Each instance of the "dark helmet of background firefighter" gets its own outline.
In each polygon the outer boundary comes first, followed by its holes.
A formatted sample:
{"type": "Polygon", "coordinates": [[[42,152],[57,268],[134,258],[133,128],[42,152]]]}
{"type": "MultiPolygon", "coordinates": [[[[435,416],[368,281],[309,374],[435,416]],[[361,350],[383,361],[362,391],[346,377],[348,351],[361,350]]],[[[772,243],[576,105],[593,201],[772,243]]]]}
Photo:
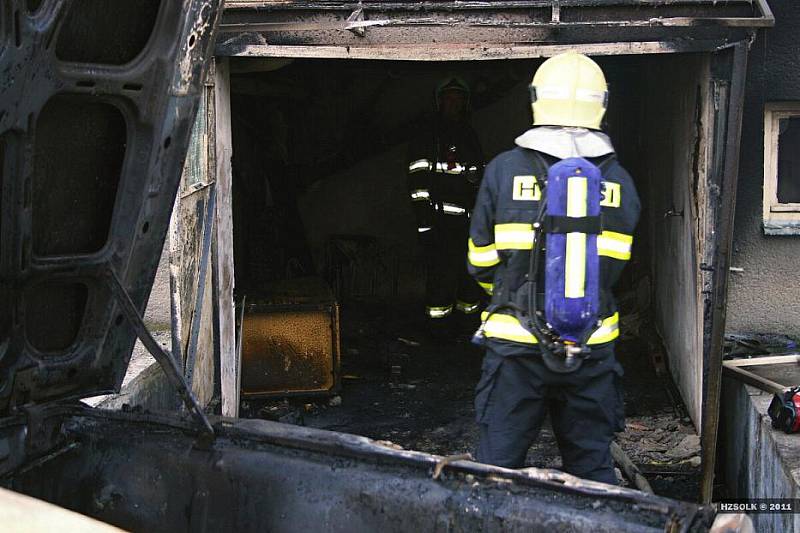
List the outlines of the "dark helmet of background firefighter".
{"type": "Polygon", "coordinates": [[[470,107],[470,89],[467,83],[462,79],[456,76],[448,76],[441,81],[437,87],[435,96],[436,100],[436,107],[439,114],[446,118],[453,120],[462,118],[468,114],[470,107]]]}
{"type": "Polygon", "coordinates": [[[608,92],[606,80],[602,70],[594,61],[585,55],[574,52],[567,52],[550,58],[540,65],[533,78],[530,88],[534,126],[554,126],[577,127],[592,129],[600,129],[602,120],[608,105],[608,92]]]}

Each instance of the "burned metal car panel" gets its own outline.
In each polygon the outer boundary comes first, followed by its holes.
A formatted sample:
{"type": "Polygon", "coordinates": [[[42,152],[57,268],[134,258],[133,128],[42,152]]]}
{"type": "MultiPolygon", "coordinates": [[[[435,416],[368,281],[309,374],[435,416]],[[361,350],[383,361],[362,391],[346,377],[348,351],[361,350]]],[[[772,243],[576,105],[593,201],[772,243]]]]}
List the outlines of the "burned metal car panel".
{"type": "Polygon", "coordinates": [[[137,531],[561,531],[703,531],[711,525],[713,510],[632,490],[583,481],[558,472],[535,469],[515,471],[464,461],[447,463],[438,456],[396,449],[361,437],[258,420],[225,421],[217,419],[214,426],[217,437],[211,448],[198,447],[188,426],[151,415],[64,409],[44,416],[63,427],[58,454],[46,462],[31,464],[16,474],[11,487],[127,529],[137,531]]]}
{"type": "Polygon", "coordinates": [[[113,272],[139,312],[143,310],[157,266],[181,172],[220,4],[217,0],[119,2],[112,0],[37,1],[9,0],[0,6],[0,154],[2,161],[0,247],[0,414],[24,404],[117,390],[124,376],[135,338],[110,289],[108,272],[113,272]]]}

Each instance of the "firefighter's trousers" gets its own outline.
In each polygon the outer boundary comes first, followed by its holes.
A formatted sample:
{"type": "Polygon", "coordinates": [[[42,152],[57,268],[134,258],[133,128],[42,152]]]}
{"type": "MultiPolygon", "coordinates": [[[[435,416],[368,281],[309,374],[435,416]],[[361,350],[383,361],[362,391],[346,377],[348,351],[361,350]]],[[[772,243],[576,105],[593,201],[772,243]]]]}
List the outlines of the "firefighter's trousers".
{"type": "Polygon", "coordinates": [[[423,246],[426,259],[426,312],[430,318],[443,318],[455,311],[471,314],[479,311],[479,303],[483,290],[469,274],[466,266],[468,227],[469,221],[467,217],[442,216],[427,236],[423,236],[423,246]]]}
{"type": "Polygon", "coordinates": [[[623,371],[614,356],[613,343],[596,349],[577,371],[567,374],[554,373],[547,368],[533,346],[529,354],[519,355],[518,347],[513,349],[516,355],[503,355],[503,345],[492,342],[483,361],[482,376],[476,388],[475,409],[480,431],[477,459],[482,462],[510,468],[523,468],[528,449],[537,437],[545,417],[548,412],[562,458],[563,471],[582,478],[613,484],[617,483],[609,447],[615,432],[624,430],[624,411],[620,381],[623,371]]]}

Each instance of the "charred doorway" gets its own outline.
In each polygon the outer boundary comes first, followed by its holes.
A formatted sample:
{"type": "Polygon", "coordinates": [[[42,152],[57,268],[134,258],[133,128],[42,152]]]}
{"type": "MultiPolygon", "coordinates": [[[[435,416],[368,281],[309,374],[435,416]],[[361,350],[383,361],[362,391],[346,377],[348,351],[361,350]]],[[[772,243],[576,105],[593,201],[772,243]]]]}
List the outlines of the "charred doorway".
{"type": "MultiPolygon", "coordinates": [[[[434,117],[434,89],[445,76],[459,76],[471,85],[472,120],[487,160],[514,146],[514,138],[530,126],[527,85],[540,60],[449,62],[258,59],[231,60],[234,238],[237,298],[246,314],[277,286],[307,287],[295,302],[329,300],[341,307],[336,326],[340,332],[341,388],[327,396],[296,394],[267,399],[244,396],[242,415],[285,421],[391,441],[403,447],[445,455],[472,451],[477,435],[472,409],[472,391],[480,373],[481,351],[468,342],[479,321],[475,314],[433,324],[422,314],[425,272],[406,181],[407,145],[434,117]]],[[[632,458],[664,483],[653,485],[669,495],[692,498],[699,474],[699,437],[703,358],[702,264],[704,232],[709,223],[703,209],[709,153],[711,66],[706,53],[598,57],[610,83],[611,99],[606,125],[622,163],[634,177],[642,202],[642,217],[634,237],[633,257],[616,289],[622,313],[618,356],[626,370],[625,389],[628,429],[618,440],[632,458]]],[[[527,460],[533,466],[558,467],[555,440],[546,428],[527,460]]],[[[296,335],[319,336],[326,326],[317,325],[294,331],[296,335]]],[[[248,360],[244,354],[242,383],[247,384],[248,360]]]]}

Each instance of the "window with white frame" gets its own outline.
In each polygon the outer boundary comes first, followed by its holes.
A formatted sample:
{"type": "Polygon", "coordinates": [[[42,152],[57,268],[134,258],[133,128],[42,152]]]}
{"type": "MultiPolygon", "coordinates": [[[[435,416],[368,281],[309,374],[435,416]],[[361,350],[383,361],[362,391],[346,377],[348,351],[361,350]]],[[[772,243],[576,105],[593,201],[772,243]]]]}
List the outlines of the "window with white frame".
{"type": "Polygon", "coordinates": [[[763,206],[764,232],[770,234],[800,234],[800,102],[788,102],[784,103],[769,103],[765,105],[764,148],[764,187],[763,206]]]}

